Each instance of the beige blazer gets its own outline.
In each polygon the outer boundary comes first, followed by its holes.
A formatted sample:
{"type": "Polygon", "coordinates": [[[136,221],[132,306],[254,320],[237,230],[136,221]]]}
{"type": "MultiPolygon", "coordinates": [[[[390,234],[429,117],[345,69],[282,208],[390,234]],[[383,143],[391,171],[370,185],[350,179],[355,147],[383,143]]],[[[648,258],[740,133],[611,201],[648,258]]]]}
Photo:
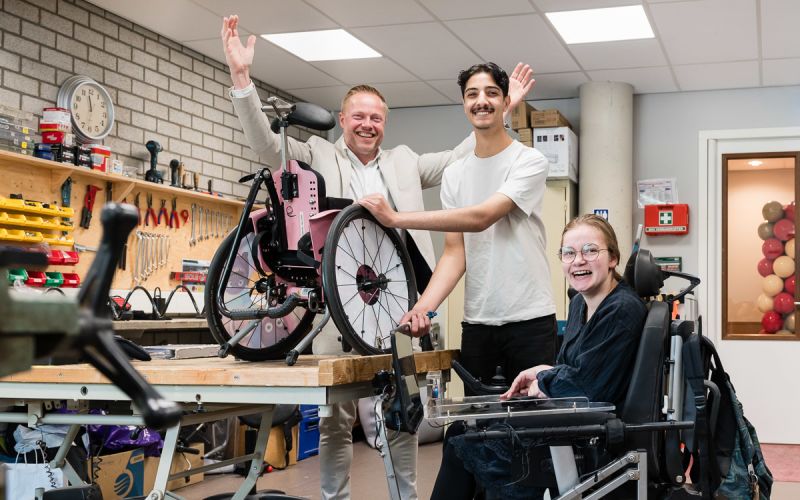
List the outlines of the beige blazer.
{"type": "MultiPolygon", "coordinates": [[[[398,211],[424,211],[422,189],[439,185],[445,168],[454,161],[472,152],[475,146],[474,134],[471,134],[454,149],[448,151],[418,155],[405,145],[382,151],[380,166],[385,183],[398,211]]],[[[352,169],[350,160],[346,152],[343,137],[333,143],[313,135],[306,143],[288,137],[288,158],[299,160],[310,165],[324,177],[328,196],[345,197],[349,188],[352,169]]],[[[273,167],[280,166],[280,136],[270,130],[267,117],[261,110],[261,100],[254,90],[248,97],[231,99],[251,148],[273,167]]],[[[429,231],[411,230],[407,231],[432,271],[435,266],[435,256],[429,231]]]]}

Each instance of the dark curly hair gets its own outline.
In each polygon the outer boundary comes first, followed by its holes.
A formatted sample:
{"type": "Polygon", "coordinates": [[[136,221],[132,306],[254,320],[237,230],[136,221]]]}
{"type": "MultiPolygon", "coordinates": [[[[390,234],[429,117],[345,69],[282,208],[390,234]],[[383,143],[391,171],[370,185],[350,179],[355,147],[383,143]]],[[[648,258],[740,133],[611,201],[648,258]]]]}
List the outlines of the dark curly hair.
{"type": "Polygon", "coordinates": [[[495,82],[501,90],[504,97],[508,95],[509,85],[509,78],[506,72],[496,64],[491,62],[486,62],[473,65],[469,68],[460,72],[458,76],[458,82],[463,97],[465,93],[467,82],[472,76],[478,73],[486,73],[490,74],[495,82]]]}

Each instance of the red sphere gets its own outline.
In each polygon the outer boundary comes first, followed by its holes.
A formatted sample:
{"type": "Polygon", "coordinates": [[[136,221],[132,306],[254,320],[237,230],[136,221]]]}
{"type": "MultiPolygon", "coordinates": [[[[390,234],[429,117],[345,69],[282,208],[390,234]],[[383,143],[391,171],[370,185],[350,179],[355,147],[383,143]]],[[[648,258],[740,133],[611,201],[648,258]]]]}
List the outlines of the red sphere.
{"type": "Polygon", "coordinates": [[[769,311],[763,314],[761,323],[763,328],[765,332],[770,333],[774,333],[781,329],[783,325],[783,321],[781,315],[774,311],[769,311]]]}
{"type": "Polygon", "coordinates": [[[771,238],[764,241],[762,245],[762,252],[765,257],[770,260],[774,260],[778,257],[783,254],[784,249],[781,241],[775,238],[771,238]]]}
{"type": "Polygon", "coordinates": [[[781,292],[773,298],[774,307],[774,311],[780,314],[788,314],[794,310],[794,299],[792,295],[786,292],[781,292]]]}
{"type": "Polygon", "coordinates": [[[795,203],[794,201],[790,203],[785,207],[784,206],[785,217],[790,220],[793,221],[795,220],[795,203]]]}
{"type": "Polygon", "coordinates": [[[795,275],[791,275],[793,276],[789,276],[785,281],[785,285],[784,288],[786,292],[793,296],[794,296],[795,292],[795,275]]]}
{"type": "Polygon", "coordinates": [[[794,237],[795,233],[795,226],[793,221],[784,218],[775,223],[773,228],[773,232],[775,237],[782,241],[786,241],[794,237]]]}
{"type": "Polygon", "coordinates": [[[762,258],[759,262],[757,267],[759,273],[763,278],[773,273],[773,260],[766,258],[762,258]]]}

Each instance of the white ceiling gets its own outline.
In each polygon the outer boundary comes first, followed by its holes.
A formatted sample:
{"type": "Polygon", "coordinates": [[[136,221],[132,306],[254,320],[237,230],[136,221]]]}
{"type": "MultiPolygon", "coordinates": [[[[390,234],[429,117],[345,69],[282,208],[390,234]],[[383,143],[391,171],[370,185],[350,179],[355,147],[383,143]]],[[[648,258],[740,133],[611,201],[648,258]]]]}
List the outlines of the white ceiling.
{"type": "Polygon", "coordinates": [[[797,39],[797,27],[800,23],[800,0],[506,0],[490,2],[485,0],[226,0],[140,0],[133,2],[114,0],[90,0],[97,5],[221,62],[225,61],[219,37],[222,15],[240,14],[241,35],[343,28],[383,54],[384,58],[308,63],[258,37],[252,76],[300,97],[335,110],[347,88],[358,83],[375,84],[386,96],[392,108],[460,103],[460,95],[455,81],[458,71],[480,61],[495,61],[510,72],[519,60],[532,65],[538,83],[527,99],[576,98],[580,84],[589,81],[623,81],[633,84],[636,94],[800,84],[800,44],[797,39]],[[545,16],[545,12],[642,3],[657,37],[653,39],[566,46],[545,16]]]}

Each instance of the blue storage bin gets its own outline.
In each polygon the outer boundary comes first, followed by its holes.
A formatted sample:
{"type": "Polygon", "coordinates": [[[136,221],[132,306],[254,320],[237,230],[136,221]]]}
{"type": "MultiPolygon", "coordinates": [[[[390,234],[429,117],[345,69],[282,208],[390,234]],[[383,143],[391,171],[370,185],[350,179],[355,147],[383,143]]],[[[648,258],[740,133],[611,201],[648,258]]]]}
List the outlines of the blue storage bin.
{"type": "MultiPolygon", "coordinates": [[[[311,417],[304,417],[299,424],[298,440],[297,449],[298,447],[297,460],[299,461],[319,453],[319,418],[315,416],[311,417]]],[[[315,415],[317,407],[313,406],[315,415]]],[[[301,405],[301,413],[303,411],[301,405]]]]}
{"type": "Polygon", "coordinates": [[[318,417],[318,405],[300,405],[299,410],[303,419],[308,418],[314,418],[318,417]]]}

